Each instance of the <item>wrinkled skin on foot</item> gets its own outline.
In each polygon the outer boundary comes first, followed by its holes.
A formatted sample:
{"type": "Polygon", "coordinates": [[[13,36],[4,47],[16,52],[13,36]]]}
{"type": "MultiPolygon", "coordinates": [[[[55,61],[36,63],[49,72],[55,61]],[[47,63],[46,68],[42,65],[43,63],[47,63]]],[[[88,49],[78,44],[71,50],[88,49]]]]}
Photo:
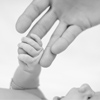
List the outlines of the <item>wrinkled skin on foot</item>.
{"type": "MultiPolygon", "coordinates": [[[[46,67],[50,66],[54,59],[55,59],[56,55],[60,53],[66,49],[74,40],[81,32],[96,25],[100,24],[100,0],[33,0],[31,4],[29,5],[25,11],[19,18],[16,25],[16,28],[18,32],[23,33],[27,30],[38,16],[48,7],[50,7],[47,12],[32,28],[29,33],[28,36],[31,34],[36,34],[41,38],[43,38],[50,29],[54,24],[58,19],[59,21],[58,27],[55,30],[51,37],[49,42],[45,49],[42,57],[40,61],[40,64],[45,67],[46,67]]],[[[23,50],[19,50],[20,52],[24,52],[23,50]]]]}

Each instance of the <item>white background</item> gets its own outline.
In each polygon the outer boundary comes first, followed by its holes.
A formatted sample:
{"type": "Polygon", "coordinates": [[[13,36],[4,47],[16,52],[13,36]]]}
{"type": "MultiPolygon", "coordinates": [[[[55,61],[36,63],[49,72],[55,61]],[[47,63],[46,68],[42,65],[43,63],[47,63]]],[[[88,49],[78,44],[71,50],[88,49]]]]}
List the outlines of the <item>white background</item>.
{"type": "MultiPolygon", "coordinates": [[[[99,91],[100,89],[100,26],[96,26],[96,27],[89,29],[85,31],[80,35],[79,35],[73,43],[69,46],[67,50],[66,49],[63,53],[59,54],[55,60],[49,68],[43,68],[40,78],[40,87],[41,89],[49,100],[58,95],[59,96],[65,95],[72,87],[78,87],[82,85],[83,83],[87,83],[91,86],[94,91],[99,91]]],[[[15,24],[18,18],[29,4],[32,0],[0,0],[0,87],[3,88],[9,88],[9,85],[14,72],[18,65],[17,56],[17,45],[20,41],[21,37],[25,36],[28,33],[22,35],[17,32],[15,28],[15,24]]],[[[52,28],[48,34],[43,40],[44,48],[46,44],[47,43],[50,36],[49,34],[52,32],[53,32],[54,28],[52,28]]]]}

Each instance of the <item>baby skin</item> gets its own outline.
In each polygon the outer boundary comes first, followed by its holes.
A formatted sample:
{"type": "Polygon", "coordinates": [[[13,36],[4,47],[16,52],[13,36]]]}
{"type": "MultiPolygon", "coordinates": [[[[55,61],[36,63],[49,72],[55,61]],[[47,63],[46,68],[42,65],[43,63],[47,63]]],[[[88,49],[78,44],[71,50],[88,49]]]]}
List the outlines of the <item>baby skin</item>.
{"type": "MultiPolygon", "coordinates": [[[[39,61],[41,57],[43,52],[42,43],[40,39],[37,35],[33,34],[31,34],[30,37],[24,37],[22,38],[22,42],[18,44],[18,48],[20,48],[24,50],[24,53],[19,53],[18,58],[19,62],[19,66],[18,66],[17,70],[16,70],[11,83],[11,88],[17,90],[23,90],[42,99],[45,100],[45,98],[41,91],[40,91],[38,87],[39,87],[39,76],[41,71],[41,67],[39,63],[39,61]]],[[[35,99],[34,97],[33,99],[35,99]]]]}
{"type": "MultiPolygon", "coordinates": [[[[42,43],[40,39],[37,35],[33,34],[31,34],[30,37],[26,37],[22,38],[22,42],[17,46],[22,49],[23,49],[25,53],[20,53],[18,57],[19,61],[19,66],[16,71],[12,80],[11,84],[11,88],[17,90],[24,90],[24,91],[33,95],[33,100],[36,100],[36,97],[42,99],[42,100],[46,100],[45,96],[43,94],[39,89],[38,86],[39,88],[39,77],[41,70],[41,65],[39,64],[39,60],[40,60],[43,53],[42,43]]],[[[100,100],[100,93],[98,92],[94,92],[88,84],[85,84],[83,85],[79,88],[73,88],[66,94],[68,95],[61,97],[63,98],[55,97],[54,100],[61,100],[59,99],[64,100],[100,100]]]]}
{"type": "Polygon", "coordinates": [[[83,84],[81,87],[77,88],[72,88],[67,94],[67,95],[60,98],[61,97],[54,97],[54,99],[52,100],[100,100],[100,92],[94,92],[88,84],[83,84]]]}
{"type": "MultiPolygon", "coordinates": [[[[42,92],[40,91],[39,86],[39,76],[41,71],[41,67],[39,63],[39,61],[43,53],[42,43],[40,39],[37,35],[31,34],[30,37],[26,37],[22,38],[22,42],[18,45],[18,48],[20,48],[24,50],[24,53],[19,53],[19,51],[18,50],[19,56],[18,54],[19,65],[12,79],[11,85],[11,89],[0,89],[0,100],[46,100],[46,99],[42,92]]],[[[72,88],[67,94],[67,95],[60,98],[61,97],[54,97],[54,99],[52,100],[100,100],[100,92],[94,92],[88,84],[85,84],[78,88],[72,88]]]]}

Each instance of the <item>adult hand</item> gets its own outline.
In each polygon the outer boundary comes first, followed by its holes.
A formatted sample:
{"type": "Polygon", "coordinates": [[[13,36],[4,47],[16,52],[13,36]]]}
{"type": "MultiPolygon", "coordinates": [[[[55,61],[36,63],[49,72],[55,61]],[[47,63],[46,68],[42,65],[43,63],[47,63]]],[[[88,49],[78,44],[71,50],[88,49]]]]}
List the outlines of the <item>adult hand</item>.
{"type": "Polygon", "coordinates": [[[40,59],[40,64],[45,67],[49,66],[52,62],[58,53],[59,53],[65,50],[71,43],[80,33],[86,29],[96,25],[100,23],[100,0],[33,0],[32,2],[25,11],[20,17],[17,22],[16,27],[17,31],[21,33],[24,33],[30,26],[39,15],[48,7],[50,7],[46,14],[36,23],[30,31],[29,34],[32,33],[36,34],[41,38],[45,36],[45,35],[57,20],[59,20],[59,24],[57,28],[55,30],[45,50],[41,60],[40,59]]]}

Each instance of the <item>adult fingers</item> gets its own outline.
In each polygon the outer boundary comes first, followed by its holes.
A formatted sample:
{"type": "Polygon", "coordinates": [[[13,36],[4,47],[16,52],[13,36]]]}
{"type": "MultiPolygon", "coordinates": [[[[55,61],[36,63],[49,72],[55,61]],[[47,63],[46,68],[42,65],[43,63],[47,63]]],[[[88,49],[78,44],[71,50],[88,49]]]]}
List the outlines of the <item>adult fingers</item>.
{"type": "Polygon", "coordinates": [[[19,18],[16,24],[16,28],[18,32],[23,33],[27,30],[35,19],[49,6],[49,0],[33,0],[32,2],[27,8],[24,12],[19,18]]]}
{"type": "Polygon", "coordinates": [[[40,60],[40,65],[43,67],[49,67],[55,58],[57,56],[50,51],[50,47],[47,47],[45,50],[45,51],[40,60]]]}
{"type": "Polygon", "coordinates": [[[65,31],[67,27],[67,24],[64,22],[60,22],[56,29],[52,35],[48,44],[47,47],[51,47],[55,42],[56,41],[58,40],[56,39],[59,39],[65,31]]]}
{"type": "Polygon", "coordinates": [[[68,28],[59,39],[55,42],[51,48],[51,52],[55,54],[61,53],[63,51],[69,46],[72,42],[82,31],[80,27],[75,25],[71,25],[73,26],[69,26],[68,28]]]}
{"type": "Polygon", "coordinates": [[[51,52],[51,48],[55,41],[62,35],[65,30],[67,25],[65,23],[61,22],[61,24],[60,22],[57,28],[54,33],[54,35],[52,35],[52,36],[49,43],[48,44],[41,59],[40,62],[41,66],[46,67],[50,66],[54,59],[55,59],[56,55],[51,52]]]}
{"type": "Polygon", "coordinates": [[[30,33],[33,33],[37,35],[41,38],[44,37],[44,36],[49,30],[53,25],[57,19],[57,17],[53,10],[52,9],[48,11],[38,22],[31,30],[28,35],[30,35],[30,33]]]}

